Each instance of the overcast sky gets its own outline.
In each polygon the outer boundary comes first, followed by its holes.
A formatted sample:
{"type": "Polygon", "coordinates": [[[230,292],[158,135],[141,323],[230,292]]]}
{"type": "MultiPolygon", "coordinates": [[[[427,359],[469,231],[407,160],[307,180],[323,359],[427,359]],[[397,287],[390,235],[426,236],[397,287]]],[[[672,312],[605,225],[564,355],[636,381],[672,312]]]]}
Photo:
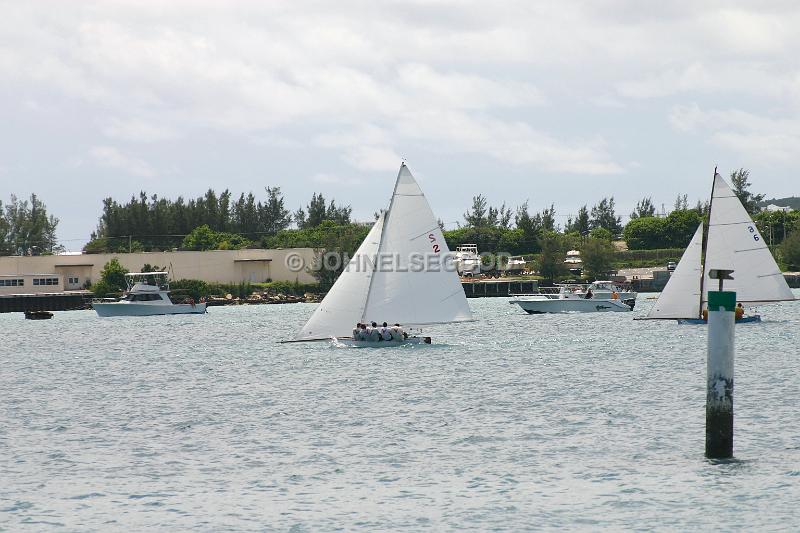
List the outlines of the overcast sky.
{"type": "Polygon", "coordinates": [[[295,2],[0,2],[0,199],[37,192],[60,222],[59,235],[68,249],[80,248],[95,227],[104,196],[125,200],[140,190],[163,197],[196,197],[209,188],[263,194],[263,186],[280,186],[291,209],[305,205],[314,190],[352,205],[355,218],[365,220],[387,203],[402,157],[418,178],[437,215],[446,222],[457,222],[475,194],[482,193],[494,204],[516,205],[528,199],[533,211],[555,203],[560,225],[582,205],[613,195],[623,216],[646,194],[669,209],[677,195],[687,193],[691,203],[708,196],[715,164],[726,177],[735,167],[749,168],[755,191],[776,197],[800,195],[795,169],[800,161],[800,8],[797,2],[596,1],[576,2],[335,1],[295,2]]]}

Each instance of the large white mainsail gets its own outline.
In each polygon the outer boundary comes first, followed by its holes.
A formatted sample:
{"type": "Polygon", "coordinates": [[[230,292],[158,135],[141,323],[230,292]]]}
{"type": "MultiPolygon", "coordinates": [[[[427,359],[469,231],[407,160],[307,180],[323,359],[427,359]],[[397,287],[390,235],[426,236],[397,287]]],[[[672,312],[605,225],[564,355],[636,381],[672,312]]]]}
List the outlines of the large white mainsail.
{"type": "Polygon", "coordinates": [[[690,243],[684,252],[678,264],[656,302],[646,317],[653,319],[677,319],[698,318],[700,314],[700,298],[702,271],[703,224],[701,223],[697,229],[690,243]]]}
{"type": "Polygon", "coordinates": [[[296,341],[350,336],[353,328],[357,322],[379,321],[398,322],[406,326],[467,321],[472,320],[472,315],[459,279],[448,260],[449,251],[439,226],[427,201],[407,166],[403,164],[400,168],[389,208],[376,223],[350,263],[307,323],[296,336],[296,341]]]}
{"type": "Polygon", "coordinates": [[[750,303],[791,300],[795,299],[771,253],[751,218],[734,192],[719,174],[715,173],[710,209],[709,226],[705,256],[705,276],[703,286],[703,302],[707,302],[707,290],[716,290],[719,282],[707,276],[711,269],[733,269],[733,280],[724,281],[724,290],[736,291],[738,302],[750,303]]]}
{"type": "Polygon", "coordinates": [[[418,325],[472,320],[472,315],[459,279],[452,264],[452,259],[441,230],[425,197],[407,166],[403,164],[400,169],[384,227],[379,251],[382,259],[392,256],[389,268],[378,268],[374,274],[363,320],[388,320],[410,325],[418,325]]]}

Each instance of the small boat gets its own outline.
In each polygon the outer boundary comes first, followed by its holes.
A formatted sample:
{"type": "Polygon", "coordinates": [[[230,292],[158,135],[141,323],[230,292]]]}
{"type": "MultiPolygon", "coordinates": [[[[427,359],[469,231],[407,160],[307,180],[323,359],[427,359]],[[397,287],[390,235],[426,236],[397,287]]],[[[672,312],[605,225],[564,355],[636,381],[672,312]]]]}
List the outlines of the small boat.
{"type": "Polygon", "coordinates": [[[144,273],[129,273],[124,275],[128,289],[119,301],[112,302],[96,300],[92,302],[92,306],[99,317],[128,316],[143,316],[185,314],[202,314],[206,312],[206,303],[202,301],[197,303],[190,299],[187,303],[173,303],[169,296],[168,272],[146,272],[144,273]]]}
{"type": "Polygon", "coordinates": [[[54,315],[53,316],[53,312],[40,310],[38,311],[27,310],[23,313],[26,319],[35,320],[39,320],[52,319],[54,315]]]}
{"type": "Polygon", "coordinates": [[[456,247],[454,262],[455,268],[459,275],[467,277],[479,276],[481,272],[481,259],[478,253],[478,249],[476,244],[466,244],[456,247]]]}
{"type": "Polygon", "coordinates": [[[518,305],[529,314],[587,312],[627,312],[632,311],[635,304],[635,293],[625,301],[621,297],[613,298],[610,293],[606,296],[586,298],[586,292],[583,292],[584,285],[560,285],[558,293],[544,293],[514,298],[509,303],[518,305]]]}
{"type": "MultiPolygon", "coordinates": [[[[747,211],[730,187],[715,169],[709,213],[707,235],[704,240],[704,223],[700,224],[658,299],[644,319],[675,319],[681,324],[705,324],[702,311],[707,307],[709,286],[714,287],[718,280],[710,278],[710,270],[733,270],[732,279],[725,282],[725,290],[735,291],[737,301],[743,304],[754,304],[796,300],[776,262],[747,211]]],[[[759,314],[739,318],[735,323],[756,323],[762,321],[759,314]]]]}
{"type": "Polygon", "coordinates": [[[339,339],[335,337],[331,339],[335,345],[363,348],[378,348],[395,347],[408,344],[431,344],[431,337],[425,336],[426,337],[412,336],[403,340],[375,341],[354,340],[351,338],[347,338],[339,339]]]}
{"type": "MultiPolygon", "coordinates": [[[[735,323],[760,323],[761,319],[760,315],[756,314],[757,315],[744,316],[740,318],[735,320],[735,323]]],[[[700,318],[694,319],[678,319],[678,324],[691,325],[703,325],[707,324],[707,320],[700,318]]]]}
{"type": "Polygon", "coordinates": [[[369,233],[323,300],[292,342],[336,340],[337,345],[364,347],[388,347],[409,344],[430,344],[430,337],[410,337],[400,340],[374,342],[352,339],[352,331],[357,323],[378,322],[400,323],[406,328],[429,325],[472,321],[473,317],[440,227],[423,193],[407,166],[402,164],[399,171],[388,209],[381,214],[369,233]]]}

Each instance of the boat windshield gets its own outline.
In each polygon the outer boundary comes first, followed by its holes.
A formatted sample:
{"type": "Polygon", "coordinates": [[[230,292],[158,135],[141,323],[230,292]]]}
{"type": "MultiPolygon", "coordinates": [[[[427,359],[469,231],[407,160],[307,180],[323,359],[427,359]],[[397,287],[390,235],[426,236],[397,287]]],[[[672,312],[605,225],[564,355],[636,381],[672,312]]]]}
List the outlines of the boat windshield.
{"type": "Polygon", "coordinates": [[[147,272],[143,273],[131,273],[125,274],[126,283],[129,292],[135,284],[144,284],[157,287],[162,290],[169,290],[168,273],[166,272],[147,272]]]}

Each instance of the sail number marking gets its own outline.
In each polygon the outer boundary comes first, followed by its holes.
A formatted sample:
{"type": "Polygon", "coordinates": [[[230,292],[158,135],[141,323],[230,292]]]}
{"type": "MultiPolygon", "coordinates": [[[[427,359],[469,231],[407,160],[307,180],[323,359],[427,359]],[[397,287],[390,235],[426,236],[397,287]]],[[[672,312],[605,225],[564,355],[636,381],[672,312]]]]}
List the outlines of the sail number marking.
{"type": "Polygon", "coordinates": [[[752,226],[748,226],[749,232],[752,234],[755,241],[760,241],[759,236],[756,232],[755,228],[752,226]]]}
{"type": "Polygon", "coordinates": [[[433,251],[436,253],[440,253],[440,247],[434,234],[430,233],[428,237],[431,243],[433,251]]]}

